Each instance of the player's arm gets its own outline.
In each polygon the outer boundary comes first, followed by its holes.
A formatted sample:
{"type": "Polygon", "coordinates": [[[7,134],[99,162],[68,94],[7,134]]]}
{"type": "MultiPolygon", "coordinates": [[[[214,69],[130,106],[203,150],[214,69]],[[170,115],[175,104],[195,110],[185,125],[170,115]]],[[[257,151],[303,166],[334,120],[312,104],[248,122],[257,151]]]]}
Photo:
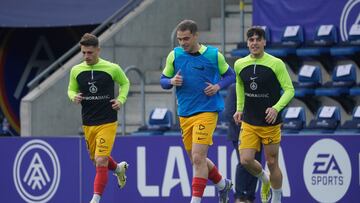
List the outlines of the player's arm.
{"type": "Polygon", "coordinates": [[[224,56],[219,52],[218,53],[218,66],[221,77],[222,76],[220,81],[219,82],[215,84],[210,83],[206,82],[207,86],[204,90],[204,93],[209,96],[215,95],[220,89],[224,89],[228,87],[231,84],[235,82],[235,76],[234,72],[230,66],[229,66],[225,60],[224,56]]]}
{"type": "Polygon", "coordinates": [[[166,64],[164,69],[163,70],[160,80],[160,84],[163,89],[171,89],[173,86],[171,79],[174,77],[174,65],[173,65],[175,57],[174,52],[175,51],[171,51],[168,55],[166,60],[166,64]]]}
{"type": "Polygon", "coordinates": [[[278,80],[284,92],[283,93],[279,100],[273,107],[275,109],[279,112],[290,102],[293,97],[295,93],[293,85],[289,74],[284,63],[280,60],[279,60],[277,64],[277,68],[275,73],[278,80]]]}
{"type": "Polygon", "coordinates": [[[235,67],[236,79],[236,111],[238,112],[242,112],[244,107],[245,94],[243,82],[240,77],[239,72],[240,74],[240,67],[238,62],[237,60],[234,66],[235,67]]]}
{"type": "Polygon", "coordinates": [[[73,68],[70,73],[68,88],[67,94],[68,94],[69,99],[74,102],[76,96],[77,96],[79,89],[79,88],[76,78],[75,74],[73,70],[73,68]]]}
{"type": "Polygon", "coordinates": [[[118,83],[120,87],[119,88],[119,93],[117,99],[121,104],[124,104],[127,98],[128,92],[129,92],[130,84],[129,80],[124,72],[120,66],[119,65],[116,69],[114,80],[118,83]]]}
{"type": "Polygon", "coordinates": [[[222,78],[218,83],[218,84],[221,90],[222,89],[227,88],[229,85],[235,82],[235,73],[233,69],[229,66],[225,60],[224,56],[219,52],[218,53],[218,65],[220,73],[222,77],[222,78]]]}
{"type": "Polygon", "coordinates": [[[243,82],[240,77],[240,74],[239,74],[241,70],[240,62],[238,61],[236,61],[234,66],[236,75],[236,111],[233,116],[235,123],[240,124],[242,120],[242,115],[244,106],[245,94],[243,82]]]}

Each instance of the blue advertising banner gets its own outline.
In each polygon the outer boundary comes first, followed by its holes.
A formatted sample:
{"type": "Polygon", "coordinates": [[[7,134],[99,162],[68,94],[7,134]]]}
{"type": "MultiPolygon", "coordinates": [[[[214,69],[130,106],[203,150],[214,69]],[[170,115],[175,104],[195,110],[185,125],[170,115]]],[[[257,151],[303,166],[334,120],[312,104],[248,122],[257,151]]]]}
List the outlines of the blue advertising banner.
{"type": "Polygon", "coordinates": [[[0,144],[2,165],[0,176],[0,193],[2,197],[1,202],[7,202],[11,203],[26,202],[80,202],[79,195],[80,181],[79,160],[80,162],[79,149],[79,138],[64,138],[56,139],[52,138],[48,139],[8,138],[0,138],[0,144]]]}
{"type": "MultiPolygon", "coordinates": [[[[81,136],[71,138],[1,138],[0,143],[2,166],[0,177],[0,195],[5,198],[4,202],[89,202],[92,196],[93,183],[95,169],[88,157],[85,144],[81,136]]],[[[279,159],[283,175],[283,202],[357,202],[360,198],[360,147],[360,136],[335,136],[298,135],[294,136],[283,136],[279,159]]],[[[181,139],[176,137],[151,136],[153,137],[117,137],[112,155],[115,160],[119,161],[126,160],[130,165],[127,175],[128,182],[124,189],[119,189],[115,178],[109,172],[109,181],[102,198],[102,202],[151,203],[182,203],[190,201],[191,191],[192,167],[182,146],[181,139]]],[[[237,161],[236,155],[231,143],[224,136],[214,137],[214,144],[210,149],[209,157],[214,161],[223,175],[234,180],[237,161]]],[[[210,203],[218,202],[217,192],[214,186],[209,181],[202,201],[210,203]]],[[[232,193],[229,201],[233,202],[232,193]]],[[[260,202],[258,196],[256,202],[260,202]]]]}
{"type": "Polygon", "coordinates": [[[270,28],[272,35],[272,41],[280,41],[283,30],[288,25],[302,25],[306,34],[306,40],[312,40],[314,36],[316,28],[320,25],[327,24],[332,24],[338,27],[340,32],[339,31],[340,40],[347,40],[351,26],[355,24],[360,25],[360,0],[318,0],[298,1],[290,0],[292,1],[278,0],[257,0],[253,2],[253,25],[264,25],[270,28]]]}

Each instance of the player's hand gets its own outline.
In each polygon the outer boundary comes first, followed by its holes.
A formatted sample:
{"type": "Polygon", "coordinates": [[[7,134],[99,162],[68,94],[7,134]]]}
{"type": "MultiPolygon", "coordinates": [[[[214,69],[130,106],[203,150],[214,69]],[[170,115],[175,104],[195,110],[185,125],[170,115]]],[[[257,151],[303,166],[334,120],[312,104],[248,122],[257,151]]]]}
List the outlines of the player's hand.
{"type": "Polygon", "coordinates": [[[181,71],[179,70],[176,74],[171,80],[171,84],[174,86],[182,86],[183,80],[182,76],[181,75],[181,71]]]}
{"type": "Polygon", "coordinates": [[[205,83],[208,85],[204,90],[204,93],[208,96],[212,96],[216,94],[220,89],[220,86],[217,84],[214,85],[208,82],[205,83]]]}
{"type": "Polygon", "coordinates": [[[233,114],[233,118],[236,124],[239,124],[237,125],[241,124],[242,120],[242,114],[244,113],[240,112],[236,111],[238,112],[235,112],[234,116],[233,114]]]}
{"type": "Polygon", "coordinates": [[[265,118],[266,122],[270,124],[274,124],[277,118],[278,113],[277,110],[271,107],[269,108],[267,108],[265,112],[266,113],[266,117],[265,118]]]}
{"type": "Polygon", "coordinates": [[[113,99],[109,101],[112,103],[112,109],[116,110],[116,111],[120,109],[121,105],[121,104],[117,99],[113,99]]]}
{"type": "Polygon", "coordinates": [[[82,93],[78,93],[74,98],[74,103],[78,104],[82,103],[81,102],[84,98],[82,95],[82,93]]]}

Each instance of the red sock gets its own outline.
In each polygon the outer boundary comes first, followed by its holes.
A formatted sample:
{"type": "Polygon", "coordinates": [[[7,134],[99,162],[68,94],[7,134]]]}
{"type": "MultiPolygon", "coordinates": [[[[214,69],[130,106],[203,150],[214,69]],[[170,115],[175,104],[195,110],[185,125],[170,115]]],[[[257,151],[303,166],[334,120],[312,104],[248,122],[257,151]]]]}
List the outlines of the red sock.
{"type": "Polygon", "coordinates": [[[208,179],[212,181],[215,185],[216,184],[222,179],[222,177],[218,170],[216,166],[215,166],[209,171],[208,178],[208,179]]]}
{"type": "Polygon", "coordinates": [[[208,179],[198,177],[194,177],[192,180],[192,196],[199,197],[201,198],[202,197],[206,186],[207,180],[208,179]]]}
{"type": "Polygon", "coordinates": [[[103,192],[107,183],[108,179],[108,168],[106,167],[96,167],[96,175],[94,181],[94,194],[97,194],[102,195],[103,192]]]}
{"type": "Polygon", "coordinates": [[[108,169],[113,171],[117,168],[117,164],[110,155],[108,158],[108,169]]]}

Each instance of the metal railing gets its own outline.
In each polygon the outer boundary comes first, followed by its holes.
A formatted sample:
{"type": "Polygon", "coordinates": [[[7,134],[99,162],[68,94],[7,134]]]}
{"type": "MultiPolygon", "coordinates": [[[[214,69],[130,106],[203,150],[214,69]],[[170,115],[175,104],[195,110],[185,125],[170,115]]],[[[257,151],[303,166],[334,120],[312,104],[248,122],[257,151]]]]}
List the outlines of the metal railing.
{"type": "MultiPolygon", "coordinates": [[[[79,50],[80,47],[78,43],[64,54],[38,75],[27,84],[28,89],[33,89],[38,83],[54,71],[63,65],[70,57],[75,55],[79,50]]],[[[144,0],[130,0],[123,6],[112,15],[91,32],[91,34],[93,34],[97,36],[106,28],[110,27],[114,22],[115,21],[117,21],[125,16],[139,4],[144,0]]]]}
{"type": "MultiPolygon", "coordinates": [[[[142,124],[144,127],[145,123],[145,79],[143,74],[136,66],[132,65],[133,66],[129,66],[124,70],[125,74],[132,71],[136,73],[140,78],[140,85],[141,103],[141,112],[142,124]]],[[[122,136],[125,136],[126,130],[126,102],[125,102],[122,107],[121,110],[122,117],[121,122],[121,126],[122,136]]]]}

